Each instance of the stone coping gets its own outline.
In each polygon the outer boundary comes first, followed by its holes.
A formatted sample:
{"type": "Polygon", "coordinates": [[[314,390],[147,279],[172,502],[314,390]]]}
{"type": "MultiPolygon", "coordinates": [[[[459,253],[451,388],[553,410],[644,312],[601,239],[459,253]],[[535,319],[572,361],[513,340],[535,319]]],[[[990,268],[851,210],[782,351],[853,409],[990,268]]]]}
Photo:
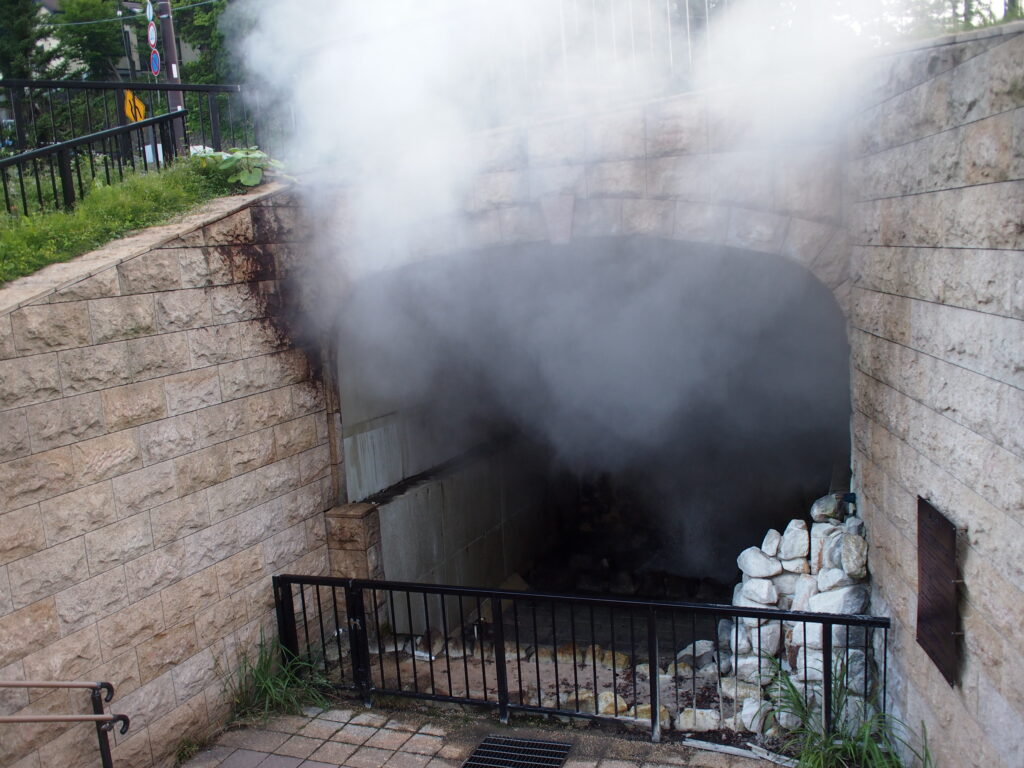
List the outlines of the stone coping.
{"type": "Polygon", "coordinates": [[[1008,36],[1024,33],[1024,19],[1017,21],[976,29],[952,33],[933,38],[914,40],[902,42],[878,53],[879,58],[911,52],[917,50],[923,50],[993,37],[1008,36]]]}
{"type": "Polygon", "coordinates": [[[166,224],[150,227],[108,243],[95,250],[76,257],[68,261],[51,264],[30,275],[19,278],[0,287],[0,316],[10,313],[23,306],[38,302],[55,293],[111,267],[163,246],[179,238],[244,209],[273,197],[290,188],[290,184],[274,182],[260,187],[256,191],[214,199],[166,224]]]}

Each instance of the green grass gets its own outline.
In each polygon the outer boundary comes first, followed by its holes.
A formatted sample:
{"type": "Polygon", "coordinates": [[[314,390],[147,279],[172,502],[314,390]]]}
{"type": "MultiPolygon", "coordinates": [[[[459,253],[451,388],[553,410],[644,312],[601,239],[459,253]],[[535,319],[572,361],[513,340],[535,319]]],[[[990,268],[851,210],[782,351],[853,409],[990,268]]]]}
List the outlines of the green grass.
{"type": "Polygon", "coordinates": [[[265,720],[272,715],[300,715],[303,708],[310,705],[325,708],[330,704],[327,694],[330,690],[330,684],[319,671],[318,666],[299,657],[292,657],[286,664],[282,660],[282,648],[278,641],[267,642],[262,639],[254,655],[241,655],[238,668],[225,677],[225,686],[232,700],[233,719],[240,721],[265,720]]]}
{"type": "Polygon", "coordinates": [[[927,745],[927,733],[915,734],[900,720],[882,712],[870,703],[865,711],[863,702],[855,699],[846,685],[846,668],[838,661],[833,671],[832,705],[833,719],[831,732],[825,733],[821,706],[811,706],[801,689],[781,667],[778,659],[768,659],[776,674],[769,690],[776,712],[793,715],[801,724],[786,737],[786,751],[796,756],[798,768],[934,768],[934,762],[927,745]]]}
{"type": "Polygon", "coordinates": [[[115,184],[95,186],[71,213],[53,212],[24,217],[0,214],[0,284],[37,271],[48,264],[69,260],[135,230],[162,223],[210,199],[235,192],[240,187],[227,183],[222,177],[191,162],[182,161],[158,173],[140,173],[115,184]]]}

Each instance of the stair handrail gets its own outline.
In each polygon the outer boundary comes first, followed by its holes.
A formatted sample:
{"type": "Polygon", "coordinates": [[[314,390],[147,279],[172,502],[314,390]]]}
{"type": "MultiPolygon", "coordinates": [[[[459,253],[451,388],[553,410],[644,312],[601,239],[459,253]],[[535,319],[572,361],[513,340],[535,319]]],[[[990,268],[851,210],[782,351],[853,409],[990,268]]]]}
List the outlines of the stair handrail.
{"type": "Polygon", "coordinates": [[[0,716],[0,723],[17,724],[21,723],[90,722],[95,723],[101,759],[102,768],[113,768],[113,764],[108,734],[116,725],[120,723],[119,734],[126,734],[130,725],[130,718],[123,714],[108,713],[104,711],[104,702],[110,702],[114,695],[114,687],[111,683],[102,681],[59,681],[25,680],[8,681],[0,680],[0,688],[89,689],[93,714],[42,714],[10,715],[0,716]]]}

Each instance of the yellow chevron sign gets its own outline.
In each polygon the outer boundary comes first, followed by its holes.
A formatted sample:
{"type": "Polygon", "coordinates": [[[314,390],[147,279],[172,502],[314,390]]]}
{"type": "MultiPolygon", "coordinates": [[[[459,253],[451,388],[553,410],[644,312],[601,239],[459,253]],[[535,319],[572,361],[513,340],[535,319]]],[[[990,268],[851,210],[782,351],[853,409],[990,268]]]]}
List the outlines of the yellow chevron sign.
{"type": "Polygon", "coordinates": [[[146,110],[145,105],[131,90],[125,88],[124,95],[124,111],[127,118],[134,123],[145,119],[146,110]]]}

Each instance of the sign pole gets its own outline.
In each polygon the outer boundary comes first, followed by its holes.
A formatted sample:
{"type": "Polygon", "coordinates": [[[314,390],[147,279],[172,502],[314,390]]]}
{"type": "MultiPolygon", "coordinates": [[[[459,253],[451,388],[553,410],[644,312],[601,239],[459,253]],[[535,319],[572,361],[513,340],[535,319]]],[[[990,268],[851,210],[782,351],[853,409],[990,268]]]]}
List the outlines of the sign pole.
{"type": "MultiPolygon", "coordinates": [[[[164,54],[167,70],[167,79],[170,84],[181,84],[179,63],[171,4],[169,0],[159,0],[157,13],[161,23],[161,35],[164,42],[164,54]]],[[[184,108],[182,91],[170,91],[169,96],[169,109],[172,111],[184,108]]]]}

